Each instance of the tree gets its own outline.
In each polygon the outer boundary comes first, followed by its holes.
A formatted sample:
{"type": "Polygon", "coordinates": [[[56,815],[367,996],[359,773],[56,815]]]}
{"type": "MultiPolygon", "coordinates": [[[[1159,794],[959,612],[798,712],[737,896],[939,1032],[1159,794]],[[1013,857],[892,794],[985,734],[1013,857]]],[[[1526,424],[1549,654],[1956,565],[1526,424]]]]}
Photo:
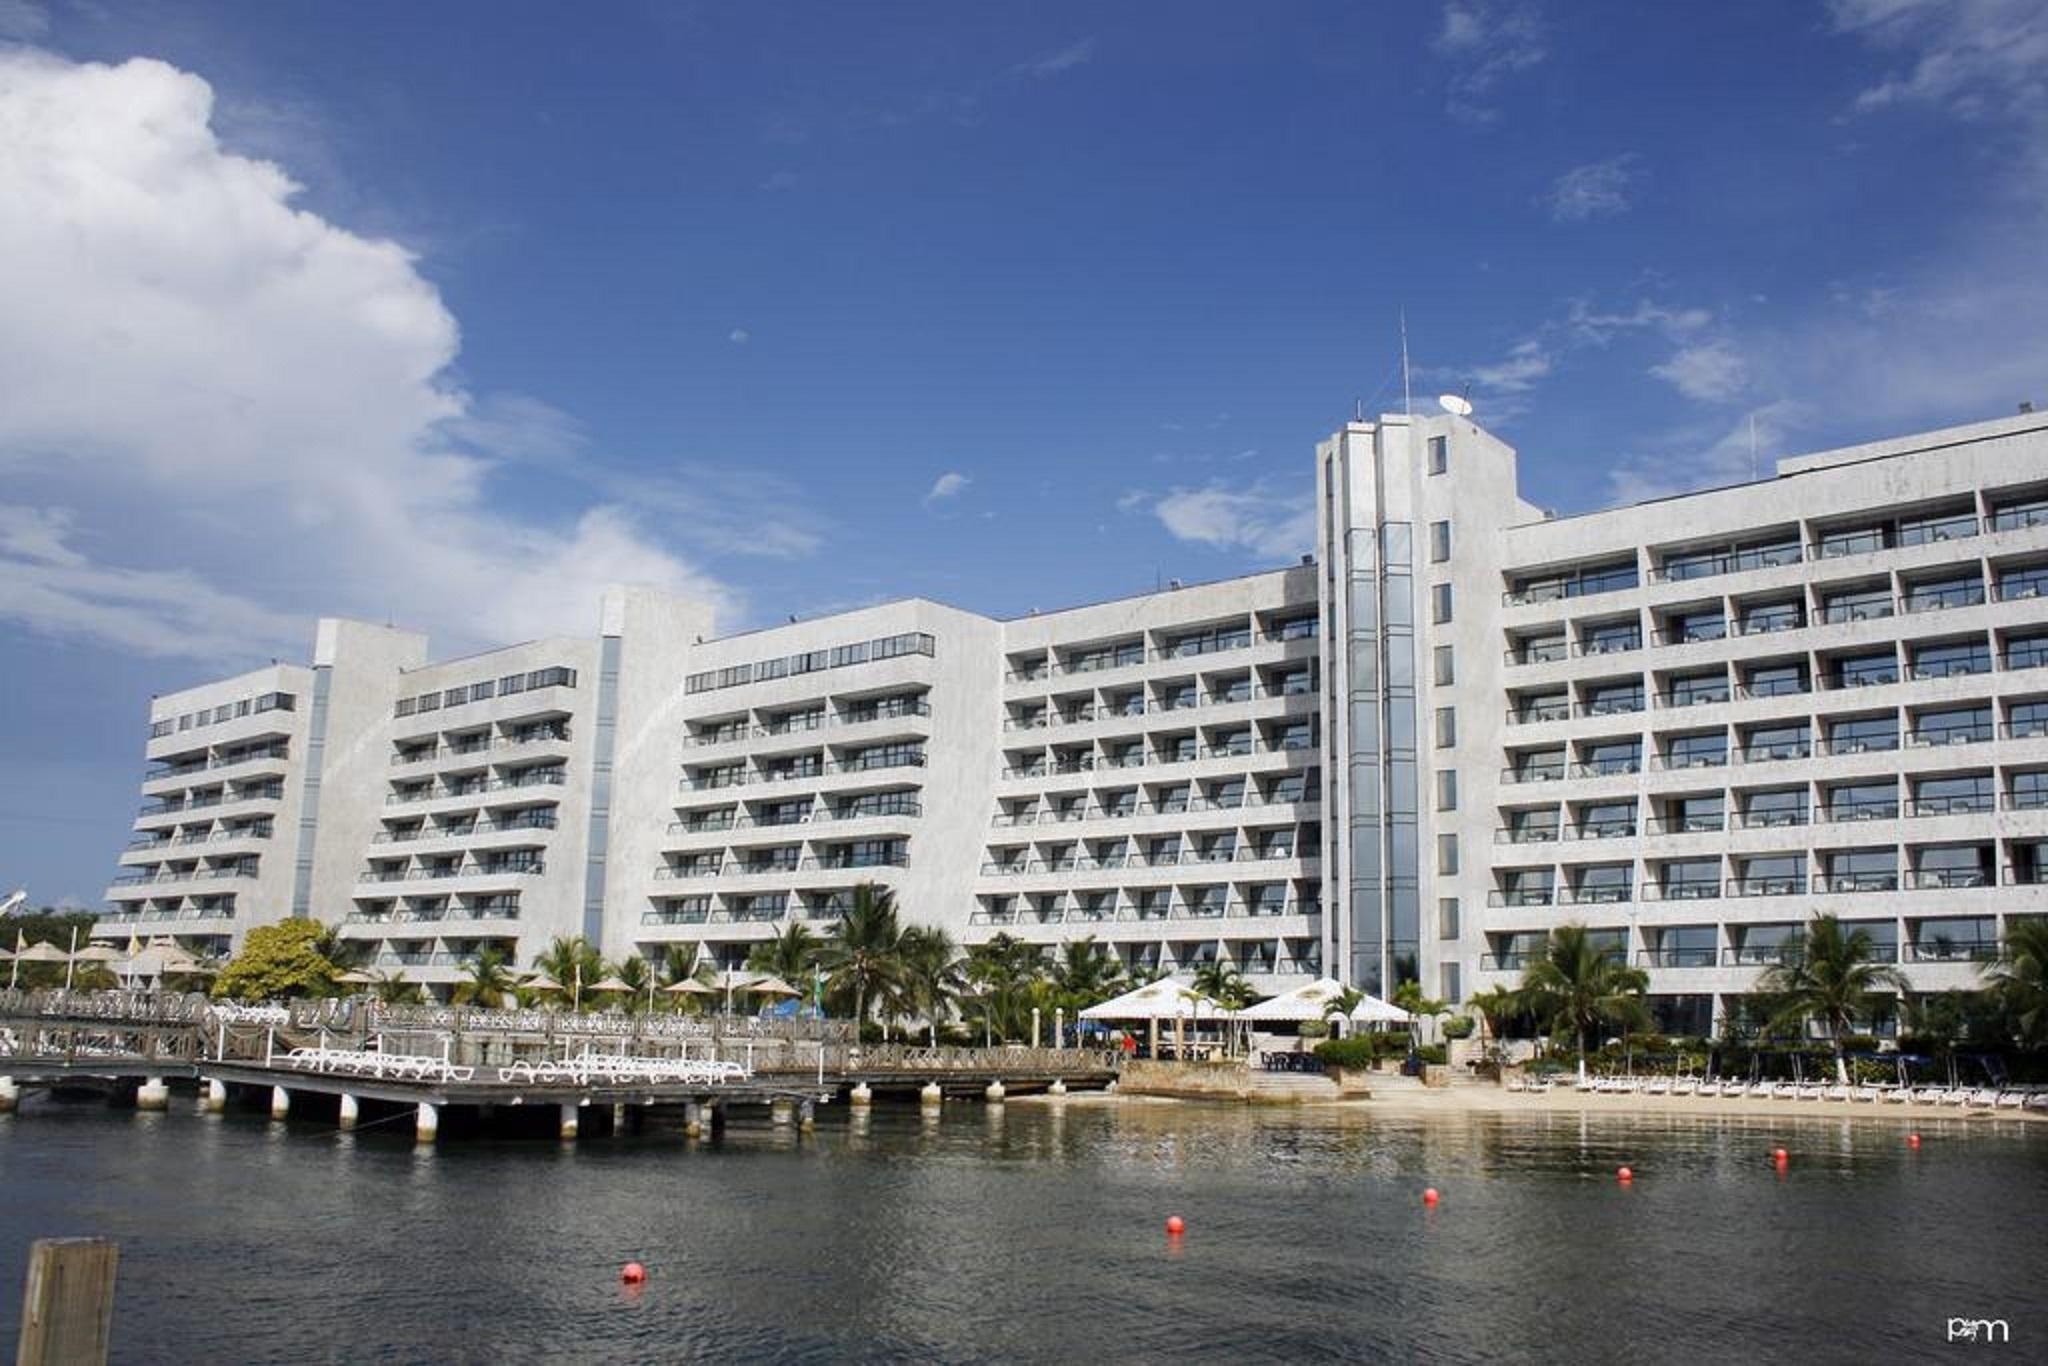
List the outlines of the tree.
{"type": "Polygon", "coordinates": [[[2048,916],[2015,917],[2008,922],[2006,942],[1998,958],[1983,969],[1990,990],[2004,1012],[2015,1037],[2023,1044],[2033,1048],[2048,1044],[2048,916]]]}
{"type": "Polygon", "coordinates": [[[295,997],[328,995],[334,990],[335,967],[317,947],[328,934],[327,927],[311,919],[296,918],[249,929],[241,952],[230,961],[215,980],[212,994],[217,998],[249,1002],[295,997]]]}
{"type": "Polygon", "coordinates": [[[777,976],[800,990],[808,990],[808,979],[814,968],[820,948],[820,942],[802,921],[793,921],[775,938],[756,944],[749,954],[746,964],[748,972],[777,976]]]}
{"type": "Polygon", "coordinates": [[[1412,1047],[1419,1046],[1421,1021],[1438,1017],[1450,1013],[1447,1003],[1438,999],[1425,997],[1417,980],[1403,980],[1394,992],[1391,1003],[1408,1012],[1411,1017],[1407,1025],[1412,1047]]]}
{"type": "Polygon", "coordinates": [[[370,987],[371,991],[381,1003],[388,1005],[417,1004],[423,998],[420,989],[416,984],[406,981],[402,973],[376,973],[370,987]]]}
{"type": "Polygon", "coordinates": [[[564,997],[580,1008],[580,987],[586,989],[605,975],[603,960],[597,948],[581,936],[556,938],[533,959],[532,967],[560,984],[564,997]]]}
{"type": "Polygon", "coordinates": [[[372,955],[373,947],[370,941],[342,937],[340,926],[318,921],[321,930],[315,945],[318,952],[340,973],[356,969],[366,964],[372,955]]]}
{"type": "Polygon", "coordinates": [[[1560,1036],[1572,1037],[1578,1045],[1580,1075],[1584,1076],[1585,1056],[1592,1046],[1592,1034],[1605,1023],[1627,1023],[1645,1017],[1642,998],[1649,982],[1645,971],[1623,964],[1616,951],[1596,943],[1582,924],[1567,924],[1551,930],[1541,955],[1525,968],[1519,996],[1542,1022],[1553,1042],[1560,1036]]]}
{"type": "Polygon", "coordinates": [[[1497,1045],[1504,1037],[1508,1023],[1525,1012],[1518,992],[1502,985],[1496,985],[1470,995],[1465,1004],[1467,1012],[1480,1019],[1489,1035],[1497,1045]]]}
{"type": "Polygon", "coordinates": [[[507,968],[507,957],[500,949],[484,949],[468,966],[466,979],[455,986],[452,993],[453,1002],[489,1009],[500,1006],[513,989],[513,979],[507,968]]]}
{"type": "Polygon", "coordinates": [[[1192,983],[1195,990],[1209,997],[1226,1010],[1239,1010],[1252,1003],[1254,994],[1236,966],[1229,961],[1219,958],[1198,965],[1192,983]]]}
{"type": "Polygon", "coordinates": [[[638,1012],[649,1008],[650,989],[655,975],[652,967],[643,956],[632,955],[613,964],[608,972],[627,984],[624,1005],[629,1012],[638,1012]]]}
{"type": "Polygon", "coordinates": [[[1045,963],[1041,949],[1006,934],[1000,934],[970,950],[965,974],[980,989],[979,998],[983,1007],[988,1034],[1006,1041],[1022,1036],[1028,1014],[1031,987],[1044,976],[1045,963]]]}
{"type": "Polygon", "coordinates": [[[856,1028],[866,1023],[868,1004],[898,984],[902,976],[901,933],[893,892],[866,881],[855,887],[849,906],[842,915],[835,937],[820,948],[819,960],[836,990],[850,991],[854,998],[856,1028]]]}
{"type": "Polygon", "coordinates": [[[1885,989],[1904,992],[1908,982],[1896,968],[1877,960],[1874,943],[1866,930],[1847,931],[1837,916],[1817,915],[1804,930],[1792,936],[1779,960],[1758,977],[1758,991],[1777,997],[1771,1023],[1802,1026],[1809,1021],[1820,1023],[1829,1037],[1839,1085],[1849,1083],[1844,1040],[1855,1020],[1885,1002],[1885,989]]]}
{"type": "Polygon", "coordinates": [[[900,990],[904,1006],[927,1022],[931,1045],[937,1047],[939,1025],[951,1012],[965,982],[961,957],[952,938],[943,928],[914,926],[905,931],[900,942],[903,970],[900,990]]]}
{"type": "Polygon", "coordinates": [[[1051,968],[1051,979],[1055,992],[1055,1002],[1073,1019],[1078,1019],[1080,1011],[1114,997],[1126,988],[1122,963],[1113,951],[1101,945],[1091,936],[1064,943],[1051,968]]]}

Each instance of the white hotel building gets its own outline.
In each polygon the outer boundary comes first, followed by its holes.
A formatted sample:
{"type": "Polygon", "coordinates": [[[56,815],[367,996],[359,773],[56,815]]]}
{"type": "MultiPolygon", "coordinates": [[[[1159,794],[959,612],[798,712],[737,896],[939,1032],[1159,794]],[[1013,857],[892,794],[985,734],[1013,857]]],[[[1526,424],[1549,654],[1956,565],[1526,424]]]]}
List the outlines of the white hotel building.
{"type": "Polygon", "coordinates": [[[857,882],[893,886],[907,915],[974,943],[1000,932],[1047,945],[1093,935],[1135,966],[1180,970],[1221,956],[1267,990],[1325,971],[1381,992],[1408,975],[1451,999],[1514,977],[1551,925],[1580,921],[1645,969],[1666,1027],[1696,1033],[1733,1008],[1804,920],[1828,911],[1864,927],[1921,991],[1971,986],[2012,916],[2048,913],[2048,416],[2012,418],[1781,461],[1773,479],[1581,515],[1554,518],[1516,497],[1515,453],[1469,420],[1448,415],[1349,423],[1318,449],[1319,553],[1294,567],[1002,622],[918,598],[719,639],[700,606],[633,589],[607,593],[597,632],[432,663],[418,634],[325,619],[309,666],[276,666],[154,700],[140,815],[102,926],[109,936],[166,933],[218,953],[250,925],[310,913],[376,945],[377,965],[443,986],[492,945],[526,962],[554,936],[585,933],[614,957],[686,944],[725,964],[796,919],[827,929],[857,882]]]}

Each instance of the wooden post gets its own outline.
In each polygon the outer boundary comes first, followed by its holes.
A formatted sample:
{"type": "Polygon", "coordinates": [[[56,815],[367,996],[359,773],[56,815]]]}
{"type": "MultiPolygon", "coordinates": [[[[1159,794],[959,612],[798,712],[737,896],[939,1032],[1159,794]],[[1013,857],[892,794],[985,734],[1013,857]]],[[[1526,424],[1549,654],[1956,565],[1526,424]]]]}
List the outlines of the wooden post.
{"type": "Polygon", "coordinates": [[[107,1239],[38,1239],[31,1246],[16,1366],[69,1366],[73,1363],[105,1363],[108,1359],[119,1245],[107,1239]]]}

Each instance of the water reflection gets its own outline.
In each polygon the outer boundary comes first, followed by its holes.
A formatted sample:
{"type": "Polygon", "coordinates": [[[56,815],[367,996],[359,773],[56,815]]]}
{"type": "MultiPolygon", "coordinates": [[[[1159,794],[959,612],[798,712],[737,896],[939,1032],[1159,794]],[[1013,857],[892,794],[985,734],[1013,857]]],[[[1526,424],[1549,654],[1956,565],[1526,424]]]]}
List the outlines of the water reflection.
{"type": "MultiPolygon", "coordinates": [[[[27,1235],[104,1232],[124,1242],[117,1341],[136,1357],[268,1356],[302,1360],[730,1356],[1090,1359],[1190,1355],[1489,1360],[1743,1355],[1848,1360],[1923,1355],[1948,1303],[2023,1318],[2048,1267],[2035,1224],[2048,1199],[2048,1141],[2024,1123],[1926,1122],[1917,1155],[1903,1144],[1907,1125],[1700,1115],[1417,1118],[1373,1111],[1101,1104],[1079,1100],[823,1111],[814,1135],[740,1114],[719,1141],[684,1141],[673,1124],[583,1141],[460,1139],[416,1147],[408,1117],[341,1134],[309,1117],[273,1126],[258,1113],[148,1115],[43,1101],[0,1124],[0,1189],[12,1238],[0,1241],[0,1288],[18,1284],[27,1235]],[[620,1292],[618,1266],[643,1261],[651,1279],[636,1296],[620,1292]],[[1171,1244],[1161,1230],[1169,1213],[1187,1218],[1187,1237],[1171,1244]],[[1793,1153],[1783,1174],[1768,1159],[1776,1145],[1793,1153]],[[1424,1185],[1444,1192],[1439,1208],[1422,1207],[1424,1185]]],[[[0,1342],[13,1332],[18,1297],[0,1293],[0,1342]]]]}

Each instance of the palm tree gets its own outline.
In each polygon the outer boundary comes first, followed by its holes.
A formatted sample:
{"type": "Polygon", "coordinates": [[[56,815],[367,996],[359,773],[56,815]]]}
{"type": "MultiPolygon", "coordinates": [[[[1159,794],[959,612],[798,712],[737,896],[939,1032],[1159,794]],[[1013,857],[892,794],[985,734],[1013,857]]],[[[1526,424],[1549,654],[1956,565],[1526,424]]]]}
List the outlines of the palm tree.
{"type": "Polygon", "coordinates": [[[818,958],[836,990],[851,991],[854,997],[856,1030],[866,1022],[868,1003],[896,985],[902,977],[901,946],[902,935],[893,893],[872,883],[861,883],[854,889],[849,906],[842,915],[835,938],[822,945],[818,958]]]}
{"type": "Polygon", "coordinates": [[[1898,969],[1877,961],[1874,942],[1866,930],[1846,931],[1837,916],[1817,915],[1804,930],[1791,936],[1779,960],[1758,977],[1757,991],[1777,998],[1771,1024],[1801,1027],[1808,1021],[1819,1021],[1828,1033],[1836,1066],[1837,1083],[1848,1083],[1844,1040],[1855,1019],[1883,1001],[1885,988],[1904,992],[1908,984],[1898,969]]]}
{"type": "Polygon", "coordinates": [[[819,940],[802,921],[792,921],[781,934],[755,945],[748,957],[746,967],[751,972],[777,976],[802,990],[807,989],[805,981],[815,966],[820,948],[819,940]]]}
{"type": "Polygon", "coordinates": [[[381,1003],[388,1005],[412,1004],[420,1001],[420,990],[418,986],[406,980],[401,972],[382,972],[377,974],[369,987],[381,1003]]]}
{"type": "Polygon", "coordinates": [[[1126,988],[1123,965],[1113,951],[1097,943],[1093,934],[1078,940],[1066,941],[1051,967],[1051,979],[1056,991],[1056,1002],[1072,1016],[1078,1017],[1080,1011],[1114,997],[1126,988]]]}
{"type": "Polygon", "coordinates": [[[1045,965],[1041,950],[1004,933],[969,951],[966,976],[981,989],[979,996],[983,1004],[987,1031],[1007,1041],[1021,1033],[1026,999],[1033,984],[1043,976],[1045,965]]]}
{"type": "Polygon", "coordinates": [[[483,950],[469,966],[467,979],[456,985],[452,994],[455,1003],[496,1009],[512,990],[513,980],[506,968],[506,956],[502,951],[493,948],[483,950]]]}
{"type": "Polygon", "coordinates": [[[610,965],[609,974],[628,984],[624,1005],[629,1012],[637,1012],[648,1008],[650,1003],[650,988],[654,983],[654,974],[651,966],[643,956],[632,955],[610,965]]]}
{"type": "Polygon", "coordinates": [[[2048,917],[2030,916],[2009,920],[2005,945],[1997,959],[1983,970],[1993,992],[2021,1043],[2035,1047],[2048,1042],[2048,917]]]}
{"type": "Polygon", "coordinates": [[[1648,985],[1647,972],[1624,964],[1616,951],[1594,942],[1582,924],[1567,924],[1551,930],[1541,955],[1525,968],[1519,993],[1527,1008],[1545,1022],[1546,1033],[1554,1040],[1561,1035],[1573,1037],[1578,1045],[1581,1078],[1594,1032],[1604,1023],[1623,1023],[1643,1017],[1642,997],[1648,985]]]}
{"type": "Polygon", "coordinates": [[[580,1009],[580,989],[601,979],[606,972],[599,950],[583,937],[556,937],[545,950],[535,956],[532,966],[559,984],[564,993],[569,993],[573,1005],[580,1009]]]}
{"type": "Polygon", "coordinates": [[[1411,1014],[1408,1026],[1412,1047],[1419,1046],[1421,1021],[1425,1019],[1433,1019],[1450,1013],[1449,1006],[1442,1000],[1425,997],[1418,981],[1412,979],[1402,981],[1397,987],[1392,997],[1392,1003],[1411,1014]]]}
{"type": "Polygon", "coordinates": [[[1219,958],[1199,964],[1193,976],[1193,988],[1215,1001],[1226,1010],[1237,1010],[1251,1004],[1253,993],[1235,964],[1219,958]]]}
{"type": "Polygon", "coordinates": [[[1496,985],[1470,995],[1465,1004],[1467,1012],[1481,1020],[1489,1036],[1497,1043],[1503,1038],[1507,1024],[1525,1010],[1518,992],[1501,985],[1496,985]]]}
{"type": "Polygon", "coordinates": [[[318,921],[319,929],[312,942],[312,946],[319,955],[332,965],[337,975],[364,966],[371,957],[375,946],[373,941],[342,937],[339,925],[318,921]]]}
{"type": "Polygon", "coordinates": [[[928,1025],[931,1046],[937,1047],[937,1030],[941,1021],[952,1009],[965,982],[959,950],[950,936],[943,928],[914,926],[904,932],[900,944],[903,968],[901,994],[911,1013],[922,1015],[928,1025]]]}

